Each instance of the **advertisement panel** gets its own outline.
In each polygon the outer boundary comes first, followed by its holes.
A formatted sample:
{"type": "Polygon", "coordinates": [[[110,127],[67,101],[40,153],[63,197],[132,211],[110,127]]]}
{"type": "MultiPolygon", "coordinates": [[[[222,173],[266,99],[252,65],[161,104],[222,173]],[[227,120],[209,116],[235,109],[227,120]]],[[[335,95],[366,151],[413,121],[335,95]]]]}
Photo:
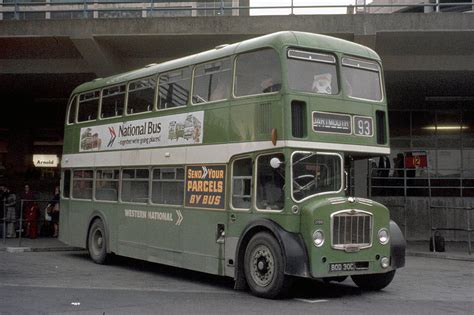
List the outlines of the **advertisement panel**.
{"type": "Polygon", "coordinates": [[[188,207],[218,209],[225,209],[225,182],[226,164],[218,164],[216,165],[191,165],[186,167],[186,190],[185,205],[188,207]]]}
{"type": "Polygon", "coordinates": [[[203,139],[203,129],[204,111],[197,112],[150,118],[96,126],[81,128],[80,133],[80,152],[97,151],[117,150],[139,148],[146,148],[175,145],[198,144],[202,143],[203,139]]]}

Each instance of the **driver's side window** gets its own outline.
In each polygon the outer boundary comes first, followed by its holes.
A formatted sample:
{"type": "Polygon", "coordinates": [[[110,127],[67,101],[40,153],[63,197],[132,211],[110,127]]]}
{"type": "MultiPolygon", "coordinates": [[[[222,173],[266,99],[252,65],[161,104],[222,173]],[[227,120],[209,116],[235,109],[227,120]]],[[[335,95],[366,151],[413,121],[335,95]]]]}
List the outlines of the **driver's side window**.
{"type": "Polygon", "coordinates": [[[270,160],[275,157],[284,162],[284,155],[279,153],[277,154],[263,155],[258,157],[257,162],[257,198],[256,205],[259,210],[282,210],[284,206],[284,194],[285,172],[284,164],[283,163],[277,168],[273,168],[270,164],[270,160]]]}

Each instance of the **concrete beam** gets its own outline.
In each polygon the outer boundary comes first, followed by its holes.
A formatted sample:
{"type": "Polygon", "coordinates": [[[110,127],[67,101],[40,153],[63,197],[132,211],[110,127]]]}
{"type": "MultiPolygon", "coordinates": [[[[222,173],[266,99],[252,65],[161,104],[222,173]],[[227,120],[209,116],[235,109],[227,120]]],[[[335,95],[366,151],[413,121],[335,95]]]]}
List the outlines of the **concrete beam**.
{"type": "Polygon", "coordinates": [[[376,36],[374,35],[355,35],[353,39],[354,42],[368,47],[374,50],[376,49],[376,36]]]}
{"type": "Polygon", "coordinates": [[[120,57],[105,45],[101,45],[96,39],[90,36],[73,36],[71,39],[77,49],[83,57],[91,69],[100,77],[105,77],[116,73],[123,72],[126,67],[123,67],[123,62],[120,57]]]}
{"type": "Polygon", "coordinates": [[[382,61],[385,71],[463,71],[474,71],[474,55],[408,55],[404,56],[394,55],[381,55],[382,61]]]}
{"type": "Polygon", "coordinates": [[[0,59],[0,74],[47,74],[78,73],[92,73],[94,72],[86,61],[81,59],[0,59]]]}
{"type": "Polygon", "coordinates": [[[374,35],[380,31],[405,31],[468,30],[474,30],[474,21],[472,14],[454,13],[432,14],[405,13],[403,14],[371,14],[337,15],[252,16],[198,17],[147,18],[127,19],[94,19],[60,20],[25,20],[20,23],[16,21],[0,21],[0,36],[62,36],[79,37],[103,35],[197,35],[213,35],[218,34],[231,36],[244,34],[252,36],[284,30],[306,31],[326,34],[349,33],[357,35],[374,35]]]}

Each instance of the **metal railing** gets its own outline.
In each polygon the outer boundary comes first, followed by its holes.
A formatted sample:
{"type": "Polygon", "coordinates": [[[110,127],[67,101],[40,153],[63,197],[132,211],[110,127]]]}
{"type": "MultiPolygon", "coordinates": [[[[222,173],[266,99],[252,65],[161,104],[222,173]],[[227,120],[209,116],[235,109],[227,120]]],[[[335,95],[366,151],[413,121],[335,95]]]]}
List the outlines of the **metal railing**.
{"type": "Polygon", "coordinates": [[[405,168],[397,168],[393,169],[385,168],[370,168],[368,175],[368,188],[369,196],[392,196],[415,197],[474,197],[474,176],[467,176],[463,171],[451,169],[438,169],[436,175],[432,169],[427,168],[423,169],[423,174],[417,174],[417,169],[405,168]],[[443,173],[450,173],[453,175],[440,175],[443,173]]]}
{"type": "Polygon", "coordinates": [[[2,232],[0,236],[3,240],[4,245],[6,242],[6,238],[11,238],[18,239],[18,247],[21,247],[23,238],[27,237],[32,239],[43,236],[44,237],[52,237],[53,227],[52,222],[47,220],[47,208],[51,201],[52,200],[28,200],[22,199],[19,203],[17,202],[15,206],[15,212],[13,216],[7,215],[8,208],[4,200],[0,214],[0,223],[2,232]]]}
{"type": "Polygon", "coordinates": [[[417,1],[412,1],[418,3],[405,3],[401,4],[391,3],[385,4],[381,3],[359,4],[355,1],[351,4],[336,5],[332,4],[306,5],[294,5],[292,0],[286,6],[254,6],[226,5],[224,1],[207,3],[208,5],[202,7],[202,1],[177,2],[169,1],[165,4],[158,0],[151,0],[147,1],[141,0],[109,1],[103,2],[99,0],[83,0],[61,1],[42,0],[38,1],[26,0],[3,0],[0,4],[0,19],[47,19],[66,18],[69,14],[69,18],[107,18],[126,17],[143,18],[161,16],[204,16],[211,15],[215,16],[236,15],[267,15],[324,14],[362,14],[373,13],[414,12],[474,11],[474,1],[442,3],[438,0],[434,3],[421,3],[417,1]],[[385,12],[381,12],[381,9],[389,9],[385,12]]]}
{"type": "Polygon", "coordinates": [[[430,209],[429,216],[430,214],[431,234],[431,238],[433,251],[436,252],[435,237],[435,233],[438,231],[456,231],[467,232],[468,240],[468,252],[470,256],[472,252],[471,238],[471,234],[474,230],[471,227],[471,213],[474,209],[473,207],[464,207],[442,206],[430,205],[430,209]],[[456,226],[458,225],[451,226],[435,226],[434,221],[434,209],[443,209],[446,211],[452,210],[455,211],[462,211],[466,213],[466,220],[460,220],[460,222],[466,222],[466,227],[456,226]]]}

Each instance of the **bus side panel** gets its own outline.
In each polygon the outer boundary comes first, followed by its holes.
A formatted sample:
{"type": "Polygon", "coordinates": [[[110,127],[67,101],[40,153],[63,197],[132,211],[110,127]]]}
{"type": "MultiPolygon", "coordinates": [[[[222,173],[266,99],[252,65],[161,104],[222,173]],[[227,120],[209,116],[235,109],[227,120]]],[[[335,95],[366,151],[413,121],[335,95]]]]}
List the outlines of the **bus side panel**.
{"type": "Polygon", "coordinates": [[[60,210],[61,212],[59,218],[59,240],[64,243],[70,245],[72,245],[71,241],[72,242],[70,234],[69,214],[70,204],[70,200],[68,199],[61,199],[60,204],[60,210]]]}
{"type": "Polygon", "coordinates": [[[227,218],[227,214],[224,210],[202,209],[198,209],[186,208],[183,212],[183,221],[181,225],[182,231],[182,250],[183,254],[182,267],[189,269],[196,270],[208,273],[220,275],[224,275],[224,240],[220,233],[219,229],[225,229],[227,218]]]}
{"type": "Polygon", "coordinates": [[[182,248],[181,243],[181,235],[182,229],[181,225],[182,219],[182,208],[169,207],[163,206],[154,206],[148,209],[147,238],[146,242],[148,255],[147,256],[147,260],[158,263],[181,267],[182,265],[182,257],[181,252],[182,248]]]}
{"type": "Polygon", "coordinates": [[[242,141],[266,140],[271,141],[271,137],[272,129],[277,130],[279,139],[283,139],[284,135],[282,114],[282,99],[281,95],[261,95],[263,96],[252,98],[245,98],[234,100],[232,103],[229,122],[230,122],[229,129],[231,141],[237,142],[242,141]]]}
{"type": "Polygon", "coordinates": [[[121,205],[116,206],[117,218],[116,225],[117,229],[116,233],[117,245],[117,254],[138,259],[147,260],[147,254],[148,224],[146,205],[119,204],[121,205]]]}
{"type": "Polygon", "coordinates": [[[87,248],[87,236],[89,224],[89,219],[92,214],[91,203],[90,201],[84,201],[72,200],[69,202],[68,221],[68,233],[69,245],[83,248],[87,248]]]}

